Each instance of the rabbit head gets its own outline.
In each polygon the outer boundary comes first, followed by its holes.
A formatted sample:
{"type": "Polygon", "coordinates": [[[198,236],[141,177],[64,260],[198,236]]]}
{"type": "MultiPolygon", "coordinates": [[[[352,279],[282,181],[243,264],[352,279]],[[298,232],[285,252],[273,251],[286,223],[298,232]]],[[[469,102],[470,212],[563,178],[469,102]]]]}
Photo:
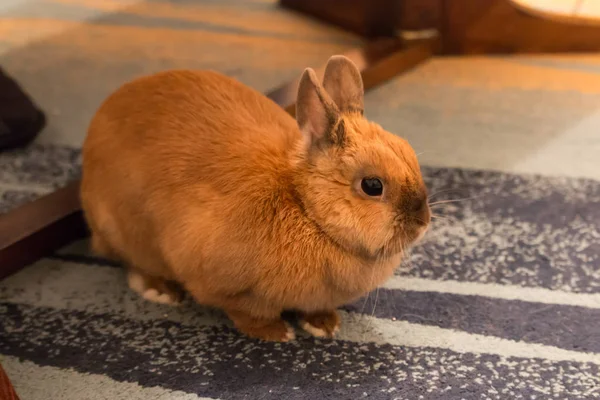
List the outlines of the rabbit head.
{"type": "Polygon", "coordinates": [[[424,234],[430,222],[430,212],[427,195],[416,154],[407,141],[386,131],[379,125],[364,118],[364,90],[360,72],[354,63],[344,56],[334,56],[327,63],[322,85],[312,69],[305,70],[300,81],[296,109],[296,119],[304,138],[299,162],[303,167],[299,176],[300,197],[307,214],[330,239],[347,250],[370,258],[390,257],[400,253],[424,234]]]}

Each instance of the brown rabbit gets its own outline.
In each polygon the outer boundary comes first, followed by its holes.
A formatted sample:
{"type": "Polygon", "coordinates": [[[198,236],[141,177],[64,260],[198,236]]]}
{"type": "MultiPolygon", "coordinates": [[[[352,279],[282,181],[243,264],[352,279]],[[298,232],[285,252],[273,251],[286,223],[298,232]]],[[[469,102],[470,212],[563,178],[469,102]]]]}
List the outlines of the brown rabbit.
{"type": "Polygon", "coordinates": [[[178,283],[200,303],[223,309],[242,333],[265,340],[285,341],[294,338],[294,330],[281,319],[282,310],[298,311],[302,328],[316,336],[333,336],[341,324],[335,308],[364,295],[388,278],[400,262],[403,250],[423,235],[431,219],[427,198],[415,152],[407,142],[363,118],[363,86],[359,71],[349,59],[338,55],[329,60],[321,86],[313,70],[305,69],[299,85],[295,119],[262,94],[226,76],[210,71],[170,71],[138,79],[123,86],[105,101],[91,123],[83,151],[82,203],[92,234],[92,247],[100,254],[122,260],[129,266],[128,279],[130,287],[147,299],[165,303],[178,302],[178,283]]]}

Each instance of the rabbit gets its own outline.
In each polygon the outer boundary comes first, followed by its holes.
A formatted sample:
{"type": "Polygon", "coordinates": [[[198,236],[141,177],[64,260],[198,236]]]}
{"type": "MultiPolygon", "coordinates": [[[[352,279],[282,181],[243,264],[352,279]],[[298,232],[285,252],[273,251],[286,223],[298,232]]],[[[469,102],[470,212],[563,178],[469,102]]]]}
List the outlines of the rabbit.
{"type": "Polygon", "coordinates": [[[295,329],[281,317],[284,311],[295,311],[300,328],[317,337],[331,338],[339,331],[340,319],[336,309],[367,294],[392,275],[406,250],[424,235],[431,220],[428,198],[415,151],[406,141],[364,118],[364,88],[357,65],[343,55],[329,58],[321,84],[314,70],[305,68],[298,86],[295,118],[258,91],[214,71],[171,70],[139,78],[123,85],[102,104],[91,122],[82,152],[81,204],[91,232],[91,246],[96,253],[125,263],[129,287],[150,301],[177,305],[186,291],[199,304],[224,310],[237,329],[251,338],[284,342],[295,338],[295,329]]]}

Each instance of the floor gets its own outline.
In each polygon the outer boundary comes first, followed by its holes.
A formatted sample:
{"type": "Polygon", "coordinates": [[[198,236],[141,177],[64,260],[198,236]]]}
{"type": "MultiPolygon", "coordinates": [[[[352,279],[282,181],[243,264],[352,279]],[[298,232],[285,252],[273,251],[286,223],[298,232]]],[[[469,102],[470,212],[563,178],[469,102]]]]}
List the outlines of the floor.
{"type": "MultiPolygon", "coordinates": [[[[39,142],[78,147],[82,143],[89,120],[101,101],[120,84],[137,76],[169,68],[216,68],[260,90],[267,90],[300,73],[304,67],[320,65],[328,55],[341,52],[360,43],[355,37],[274,7],[274,0],[141,1],[137,0],[7,0],[0,5],[0,64],[15,76],[50,115],[50,123],[39,142]]],[[[409,139],[418,150],[424,164],[498,169],[509,171],[592,177],[600,176],[595,162],[600,146],[596,133],[588,128],[599,122],[600,55],[499,58],[478,57],[467,60],[451,58],[437,59],[369,93],[367,97],[368,112],[371,117],[409,139]],[[549,107],[556,121],[550,125],[546,112],[549,107]]]]}

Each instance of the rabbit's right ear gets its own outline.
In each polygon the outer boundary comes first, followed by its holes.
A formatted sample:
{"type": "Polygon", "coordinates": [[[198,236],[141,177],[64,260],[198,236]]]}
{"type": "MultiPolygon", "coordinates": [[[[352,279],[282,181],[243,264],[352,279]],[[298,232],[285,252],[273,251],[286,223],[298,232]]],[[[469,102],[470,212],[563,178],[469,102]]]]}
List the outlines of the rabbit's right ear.
{"type": "Polygon", "coordinates": [[[339,109],[319,82],[314,70],[307,68],[302,75],[299,85],[296,106],[296,117],[298,125],[311,147],[312,146],[323,144],[333,144],[338,143],[340,138],[333,132],[333,128],[339,118],[339,109]]]}
{"type": "Polygon", "coordinates": [[[326,67],[323,80],[323,86],[342,113],[350,113],[354,112],[362,115],[364,108],[364,86],[360,71],[354,62],[345,56],[340,55],[330,57],[326,67]]]}

